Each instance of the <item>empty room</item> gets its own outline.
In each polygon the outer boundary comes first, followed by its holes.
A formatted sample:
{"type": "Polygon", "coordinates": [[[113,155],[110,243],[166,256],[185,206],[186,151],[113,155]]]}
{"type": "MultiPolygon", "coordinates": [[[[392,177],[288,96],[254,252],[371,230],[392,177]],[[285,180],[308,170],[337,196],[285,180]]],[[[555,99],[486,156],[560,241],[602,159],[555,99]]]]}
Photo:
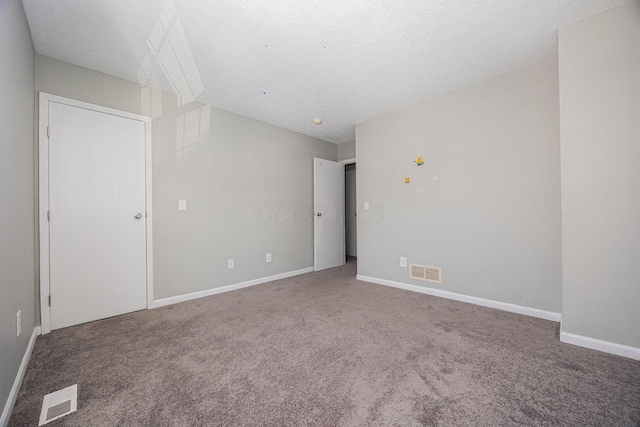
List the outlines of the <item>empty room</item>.
{"type": "Polygon", "coordinates": [[[640,0],[323,1],[270,0],[239,2],[211,0],[0,0],[0,426],[273,426],[640,425],[640,0]]]}

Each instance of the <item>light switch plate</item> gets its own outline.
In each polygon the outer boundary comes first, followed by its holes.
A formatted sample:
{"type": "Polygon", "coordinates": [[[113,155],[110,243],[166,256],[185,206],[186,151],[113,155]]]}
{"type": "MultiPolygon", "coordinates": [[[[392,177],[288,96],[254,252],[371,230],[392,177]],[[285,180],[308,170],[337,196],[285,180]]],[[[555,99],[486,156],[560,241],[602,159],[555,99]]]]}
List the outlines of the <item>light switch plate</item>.
{"type": "Polygon", "coordinates": [[[233,269],[234,267],[234,259],[228,259],[228,269],[233,269]]]}
{"type": "Polygon", "coordinates": [[[369,202],[364,202],[364,209],[367,210],[369,209],[369,202]]]}
{"type": "Polygon", "coordinates": [[[179,199],[178,204],[178,209],[181,211],[186,211],[187,209],[187,203],[185,199],[179,199]]]}
{"type": "Polygon", "coordinates": [[[17,324],[16,322],[17,330],[17,336],[19,337],[21,333],[21,310],[19,310],[16,314],[17,324]]]}

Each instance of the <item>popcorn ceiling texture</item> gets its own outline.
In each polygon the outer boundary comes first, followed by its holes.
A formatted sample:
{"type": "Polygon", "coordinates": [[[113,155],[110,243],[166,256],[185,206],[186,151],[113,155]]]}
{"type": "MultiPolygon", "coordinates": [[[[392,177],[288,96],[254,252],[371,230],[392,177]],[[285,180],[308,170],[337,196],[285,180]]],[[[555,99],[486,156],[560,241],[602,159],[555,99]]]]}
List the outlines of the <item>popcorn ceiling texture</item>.
{"type": "Polygon", "coordinates": [[[275,0],[248,2],[166,0],[59,0],[55,1],[23,0],[37,53],[146,85],[155,86],[189,99],[196,98],[217,107],[336,143],[354,140],[354,125],[386,113],[544,60],[557,54],[556,32],[558,28],[627,2],[623,0],[493,0],[477,1],[374,0],[358,2],[336,0],[319,1],[275,0]],[[312,124],[315,117],[323,118],[323,126],[312,124]]]}

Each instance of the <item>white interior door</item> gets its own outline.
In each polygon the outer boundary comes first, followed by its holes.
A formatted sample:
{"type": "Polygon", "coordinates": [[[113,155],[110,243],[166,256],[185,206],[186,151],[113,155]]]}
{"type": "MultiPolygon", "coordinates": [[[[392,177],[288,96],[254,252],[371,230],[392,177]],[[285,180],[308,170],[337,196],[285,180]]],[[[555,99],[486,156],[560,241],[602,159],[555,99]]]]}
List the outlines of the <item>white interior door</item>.
{"type": "Polygon", "coordinates": [[[56,329],[146,308],[145,122],[54,102],[49,102],[49,207],[50,213],[49,236],[49,273],[51,328],[56,329]]]}
{"type": "Polygon", "coordinates": [[[357,257],[357,217],[356,188],[356,174],[355,165],[349,165],[345,171],[346,211],[346,222],[345,226],[346,230],[346,254],[349,256],[357,257]]]}
{"type": "Polygon", "coordinates": [[[314,269],[317,271],[339,266],[345,264],[345,198],[344,165],[339,163],[318,158],[314,158],[314,269]]]}

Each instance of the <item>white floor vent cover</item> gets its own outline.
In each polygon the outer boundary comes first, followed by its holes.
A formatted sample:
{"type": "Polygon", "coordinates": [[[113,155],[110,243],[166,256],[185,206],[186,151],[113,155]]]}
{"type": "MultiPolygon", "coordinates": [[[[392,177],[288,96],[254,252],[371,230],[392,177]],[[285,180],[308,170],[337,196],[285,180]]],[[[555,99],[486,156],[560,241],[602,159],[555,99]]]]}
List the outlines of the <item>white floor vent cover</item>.
{"type": "Polygon", "coordinates": [[[77,409],[77,383],[71,386],[51,393],[44,396],[43,404],[38,425],[41,426],[76,411],[77,409]]]}

